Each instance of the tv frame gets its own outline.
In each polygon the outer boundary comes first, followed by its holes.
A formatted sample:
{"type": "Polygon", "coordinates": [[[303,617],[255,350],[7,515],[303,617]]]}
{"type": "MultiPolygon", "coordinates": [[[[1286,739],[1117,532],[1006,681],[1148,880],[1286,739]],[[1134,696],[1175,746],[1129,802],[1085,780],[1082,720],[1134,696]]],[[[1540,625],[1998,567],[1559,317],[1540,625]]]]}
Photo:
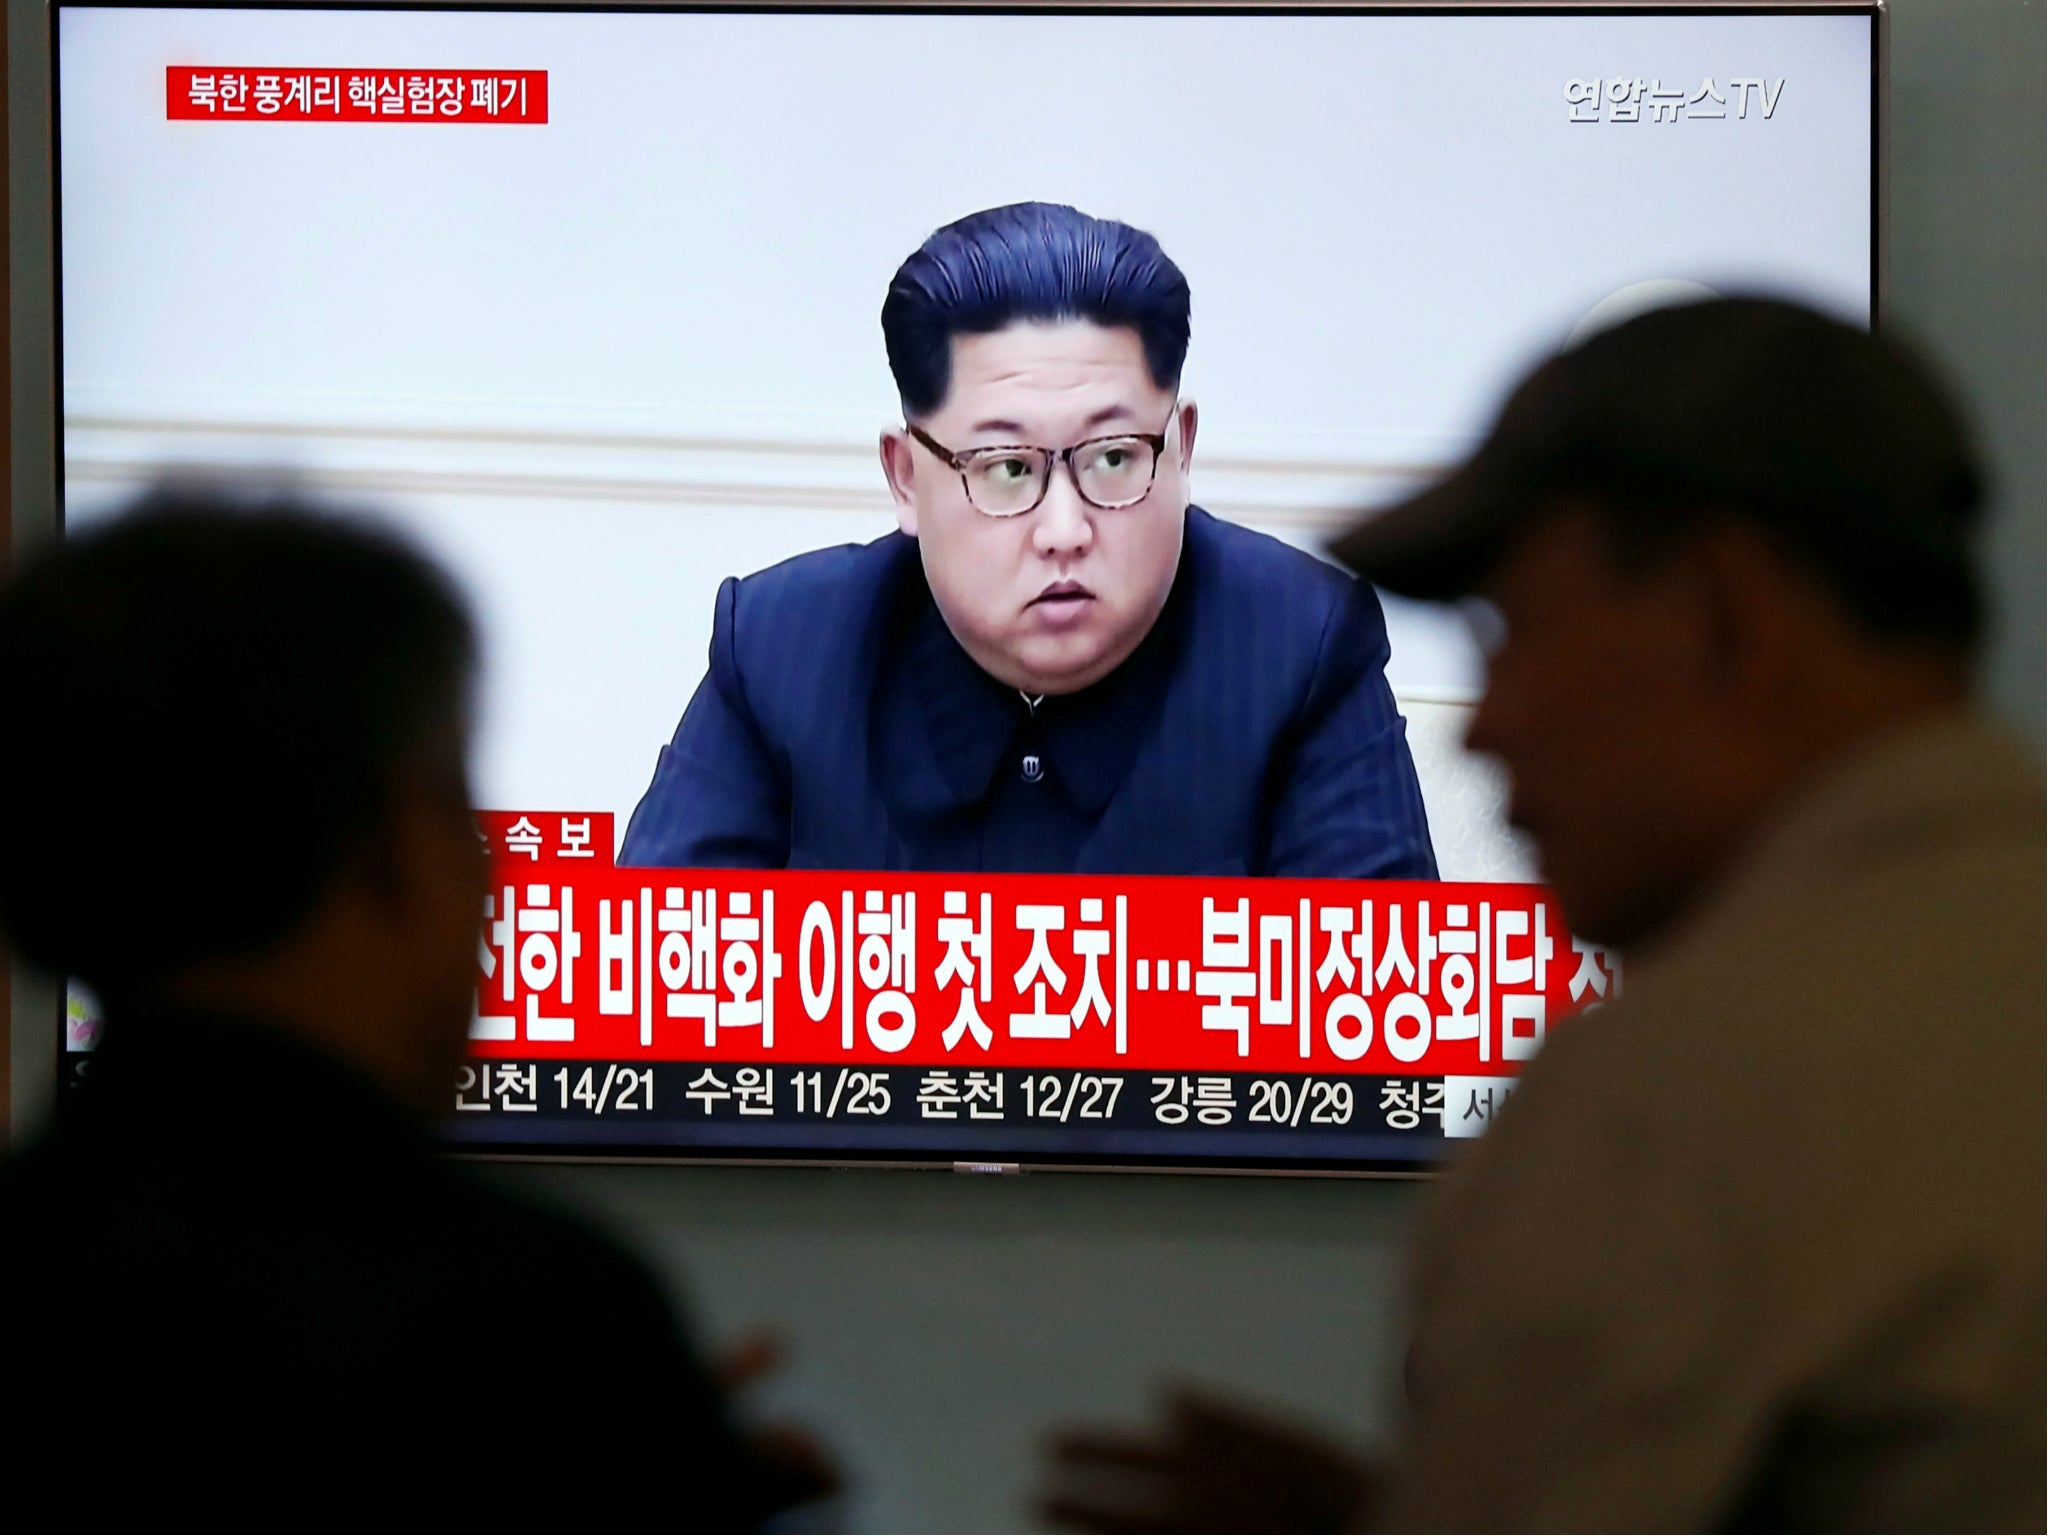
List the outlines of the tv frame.
{"type": "MultiPolygon", "coordinates": [[[[57,11],[64,9],[145,9],[116,0],[8,0],[4,35],[5,155],[0,167],[8,216],[5,334],[6,497],[0,508],[0,538],[13,562],[63,534],[61,263],[57,11]]],[[[850,0],[709,0],[695,4],[625,0],[588,4],[529,0],[217,0],[194,9],[243,10],[799,14],[1308,15],[1632,16],[1861,15],[1871,24],[1871,325],[1882,323],[1888,266],[1889,18],[1885,0],[1532,0],[1520,4],[1498,0],[1295,0],[1269,5],[1237,0],[850,0]]],[[[451,1145],[451,1155],[477,1161],[947,1169],[975,1174],[1035,1171],[1199,1173],[1254,1177],[1429,1178],[1432,1167],[1375,1160],[1265,1159],[1255,1166],[1227,1158],[1132,1154],[1106,1162],[1090,1154],[1042,1154],[1014,1163],[800,1149],[725,1151],[451,1145]]],[[[51,1116],[63,1070],[65,990],[62,979],[31,971],[0,949],[0,1026],[7,1034],[5,1101],[9,1145],[19,1145],[51,1116]]]]}

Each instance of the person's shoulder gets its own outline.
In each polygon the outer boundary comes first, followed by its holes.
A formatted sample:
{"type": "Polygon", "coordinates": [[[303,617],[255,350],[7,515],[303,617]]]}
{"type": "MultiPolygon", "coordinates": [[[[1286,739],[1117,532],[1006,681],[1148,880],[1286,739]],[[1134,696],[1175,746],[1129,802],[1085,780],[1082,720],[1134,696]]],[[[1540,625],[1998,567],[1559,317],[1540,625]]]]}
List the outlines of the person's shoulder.
{"type": "Polygon", "coordinates": [[[750,616],[774,611],[809,612],[824,609],[839,613],[871,606],[887,593],[917,559],[917,541],[899,532],[891,532],[867,543],[835,545],[803,552],[734,581],[735,602],[750,616]]]}
{"type": "MultiPolygon", "coordinates": [[[[1193,566],[1207,608],[1219,609],[1264,626],[1281,625],[1312,638],[1321,634],[1337,612],[1357,613],[1361,596],[1371,596],[1350,574],[1273,535],[1236,524],[1192,505],[1188,509],[1186,535],[1193,566]]],[[[1377,603],[1370,610],[1377,617],[1377,603]]]]}
{"type": "Polygon", "coordinates": [[[1385,664],[1388,644],[1385,617],[1373,588],[1335,566],[1272,535],[1221,519],[1193,505],[1187,516],[1187,571],[1192,577],[1190,627],[1196,655],[1234,672],[1251,656],[1282,669],[1270,675],[1276,683],[1290,675],[1304,688],[1314,680],[1340,690],[1385,664]]]}
{"type": "MultiPolygon", "coordinates": [[[[1923,1184],[1938,1169],[1952,1190],[1925,1219],[1931,1228],[1971,1219],[1964,1186],[1991,1197],[2002,1186],[1974,1177],[1980,1167],[2018,1165],[2027,1145],[2037,1175],[2043,1040],[2041,830],[2031,764],[1990,761],[1979,783],[1928,784],[1908,791],[1926,815],[1872,820],[1870,837],[1812,846],[1796,866],[1732,872],[1629,969],[1626,993],[1595,1013],[1558,1024],[1515,1099],[1524,1127],[1608,1124],[1646,1168],[1656,1146],[1728,1187],[1767,1188],[1777,1167],[1858,1167],[1834,1193],[1845,1206],[1923,1184]],[[1971,1103],[1969,1137],[1934,1106],[1971,1103]]],[[[1952,763],[1952,781],[1971,777],[1952,763]]]]}
{"type": "Polygon", "coordinates": [[[721,656],[743,676],[752,679],[801,675],[812,682],[853,666],[867,648],[862,640],[885,626],[906,581],[920,569],[916,541],[897,531],[864,544],[847,544],[811,550],[724,584],[714,620],[714,666],[721,656]],[[802,662],[793,674],[791,663],[802,662]]]}

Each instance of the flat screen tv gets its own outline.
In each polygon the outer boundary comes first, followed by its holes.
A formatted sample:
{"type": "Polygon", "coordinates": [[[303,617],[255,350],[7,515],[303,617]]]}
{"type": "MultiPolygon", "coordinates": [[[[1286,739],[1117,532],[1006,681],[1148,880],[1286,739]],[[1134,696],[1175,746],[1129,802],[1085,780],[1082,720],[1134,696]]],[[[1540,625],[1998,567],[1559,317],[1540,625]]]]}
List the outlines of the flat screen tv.
{"type": "MultiPolygon", "coordinates": [[[[1875,4],[1662,6],[131,7],[57,3],[52,20],[59,521],[86,528],[169,476],[273,487],[402,527],[466,586],[487,644],[474,776],[495,877],[481,924],[472,1059],[449,1094],[448,1139],[470,1153],[1331,1172],[1420,1172],[1485,1126],[1547,1034],[1622,986],[1620,958],[1573,939],[1504,819],[1501,784],[1460,742],[1485,666],[1466,614],[1374,599],[1321,556],[1332,533],[1458,461],[1521,368],[1618,317],[1712,293],[1775,292],[1869,324],[1879,287],[1881,14],[1875,4]],[[1172,332],[1178,282],[1191,303],[1184,359],[1172,332]],[[1042,288],[1038,311],[974,308],[1042,288]]],[[[60,1076],[89,1071],[96,1005],[68,998],[60,1076]]]]}

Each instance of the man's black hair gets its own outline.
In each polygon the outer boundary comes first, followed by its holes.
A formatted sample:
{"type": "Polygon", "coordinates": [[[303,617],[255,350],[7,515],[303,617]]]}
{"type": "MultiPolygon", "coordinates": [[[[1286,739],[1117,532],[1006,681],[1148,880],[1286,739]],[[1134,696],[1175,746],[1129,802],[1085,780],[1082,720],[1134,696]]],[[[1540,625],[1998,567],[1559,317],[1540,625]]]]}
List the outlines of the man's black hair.
{"type": "Polygon", "coordinates": [[[153,492],[122,517],[67,539],[28,562],[0,597],[0,688],[11,739],[0,759],[0,796],[11,825],[0,845],[0,922],[29,960],[111,992],[146,984],[198,961],[262,951],[306,919],[381,820],[398,766],[442,736],[459,745],[477,644],[465,604],[444,574],[393,534],[274,495],[247,501],[191,488],[153,492]]]}
{"type": "Polygon", "coordinates": [[[887,354],[906,418],[916,420],[939,408],[950,386],[951,340],[956,334],[993,332],[1019,321],[1085,320],[1110,328],[1129,327],[1139,336],[1154,385],[1177,388],[1190,340],[1190,294],[1186,279],[1152,235],[1123,223],[1097,218],[1066,205],[1028,202],[981,210],[936,230],[894,275],[882,308],[882,323],[887,354]]]}

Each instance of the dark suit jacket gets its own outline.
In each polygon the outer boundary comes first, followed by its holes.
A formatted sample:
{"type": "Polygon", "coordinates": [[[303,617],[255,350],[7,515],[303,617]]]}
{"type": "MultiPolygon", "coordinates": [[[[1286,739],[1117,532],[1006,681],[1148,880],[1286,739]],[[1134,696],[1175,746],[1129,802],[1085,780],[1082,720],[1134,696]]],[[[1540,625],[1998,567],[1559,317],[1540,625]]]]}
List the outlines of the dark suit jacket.
{"type": "Polygon", "coordinates": [[[869,544],[816,550],[719,589],[709,667],[627,829],[620,861],[642,866],[867,869],[1434,878],[1436,866],[1404,728],[1384,676],[1389,642],[1372,589],[1276,540],[1189,508],[1181,565],[1161,620],[1117,672],[1086,690],[1031,706],[978,668],[950,635],[931,598],[914,539],[896,533],[869,544]]]}
{"type": "Polygon", "coordinates": [[[495,1191],[443,1159],[426,1133],[360,1077],[271,1031],[211,1018],[117,1017],[57,1130],[0,1176],[0,1310],[8,1318],[7,1385],[16,1409],[0,1458],[9,1488],[38,1496],[51,1523],[102,1529],[233,1528],[754,1528],[773,1498],[657,1287],[633,1259],[582,1225],[495,1191]]]}

